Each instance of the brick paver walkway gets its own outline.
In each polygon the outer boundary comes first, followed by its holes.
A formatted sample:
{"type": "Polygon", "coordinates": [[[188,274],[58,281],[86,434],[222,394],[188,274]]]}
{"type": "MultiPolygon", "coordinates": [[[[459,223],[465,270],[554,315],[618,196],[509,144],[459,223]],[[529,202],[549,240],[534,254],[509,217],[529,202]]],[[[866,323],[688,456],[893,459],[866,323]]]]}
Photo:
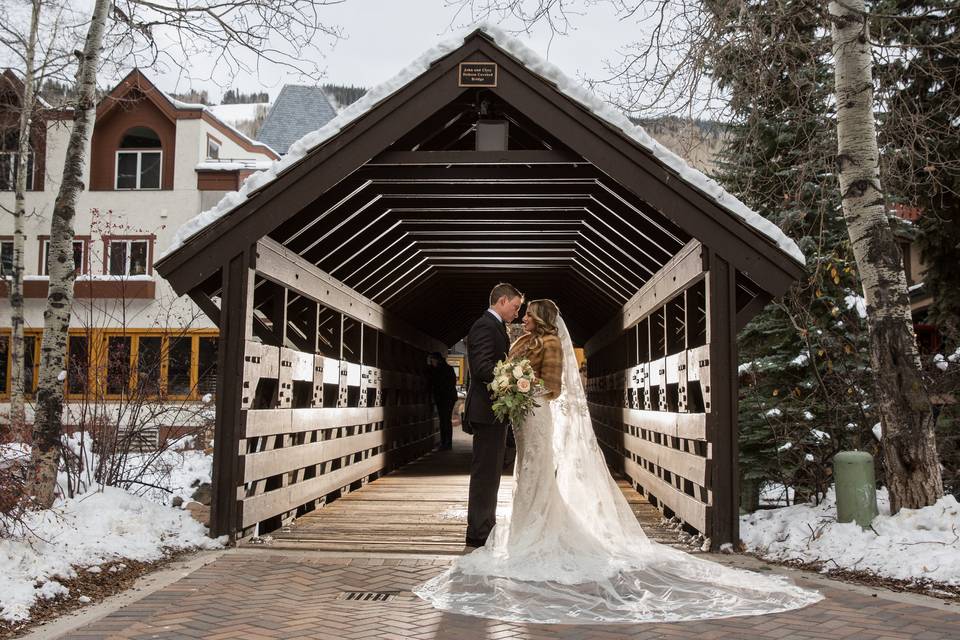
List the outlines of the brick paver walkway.
{"type": "MultiPolygon", "coordinates": [[[[234,549],[175,583],[64,637],[80,640],[205,638],[210,639],[316,638],[326,640],[371,639],[428,639],[645,638],[813,640],[817,639],[960,639],[960,611],[927,598],[907,597],[831,582],[813,573],[789,572],[801,586],[820,589],[827,599],[808,608],[783,614],[685,623],[588,626],[535,625],[507,623],[440,612],[410,593],[411,588],[440,572],[462,548],[469,457],[468,440],[458,432],[454,451],[429,455],[306,516],[265,546],[234,549]],[[383,602],[341,600],[346,591],[398,592],[393,599],[383,602]]],[[[656,511],[625,483],[620,484],[649,535],[666,543],[676,539],[674,534],[658,528],[656,511]]],[[[743,556],[718,556],[719,562],[770,570],[765,564],[743,556]]]]}
{"type": "MultiPolygon", "coordinates": [[[[606,625],[537,625],[506,623],[439,612],[412,594],[408,589],[441,571],[449,559],[310,558],[308,554],[293,552],[258,552],[241,550],[227,554],[175,584],[66,637],[77,640],[176,638],[241,639],[291,638],[342,639],[529,639],[542,638],[593,639],[660,639],[671,638],[748,640],[753,639],[803,640],[832,638],[889,640],[900,639],[960,639],[960,613],[877,597],[841,586],[818,587],[828,598],[803,610],[775,615],[668,624],[606,625]],[[385,602],[356,602],[337,599],[343,591],[400,591],[395,599],[385,602]]],[[[815,583],[802,578],[797,581],[807,587],[815,583]]]]}

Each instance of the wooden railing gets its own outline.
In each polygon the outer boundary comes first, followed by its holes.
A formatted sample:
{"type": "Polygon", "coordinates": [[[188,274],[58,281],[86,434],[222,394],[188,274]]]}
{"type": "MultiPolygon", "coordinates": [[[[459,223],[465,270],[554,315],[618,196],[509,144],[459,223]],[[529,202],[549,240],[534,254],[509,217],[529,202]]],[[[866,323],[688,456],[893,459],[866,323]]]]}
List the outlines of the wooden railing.
{"type": "Polygon", "coordinates": [[[313,509],[428,451],[435,444],[436,427],[425,379],[412,374],[387,372],[371,367],[249,341],[247,347],[243,388],[252,392],[244,397],[239,438],[238,515],[243,533],[250,534],[255,526],[266,522],[265,529],[283,524],[299,514],[313,509]],[[310,383],[310,407],[293,408],[290,390],[295,382],[310,383]],[[277,408],[256,409],[257,387],[279,388],[277,408]],[[337,391],[334,406],[324,406],[324,370],[337,371],[337,391]],[[382,406],[383,397],[416,398],[415,404],[382,406]]]}
{"type": "Polygon", "coordinates": [[[619,373],[592,378],[588,381],[589,397],[600,401],[589,404],[599,442],[618,460],[622,459],[622,469],[643,491],[651,503],[700,531],[706,531],[712,496],[709,483],[711,461],[708,456],[707,426],[710,398],[708,346],[705,345],[637,366],[619,373]]]}
{"type": "Polygon", "coordinates": [[[729,464],[714,457],[711,443],[721,417],[713,408],[710,293],[710,275],[704,248],[693,240],[633,297],[615,319],[587,343],[588,369],[587,393],[596,434],[610,462],[630,477],[637,489],[668,516],[675,516],[709,537],[714,520],[716,464],[729,464]]]}
{"type": "Polygon", "coordinates": [[[218,309],[209,298],[200,297],[213,317],[219,317],[224,347],[220,360],[214,474],[216,490],[211,517],[212,533],[244,537],[271,530],[431,450],[439,435],[425,372],[426,354],[444,347],[272,240],[262,238],[252,251],[244,253],[225,267],[223,301],[218,309]]]}

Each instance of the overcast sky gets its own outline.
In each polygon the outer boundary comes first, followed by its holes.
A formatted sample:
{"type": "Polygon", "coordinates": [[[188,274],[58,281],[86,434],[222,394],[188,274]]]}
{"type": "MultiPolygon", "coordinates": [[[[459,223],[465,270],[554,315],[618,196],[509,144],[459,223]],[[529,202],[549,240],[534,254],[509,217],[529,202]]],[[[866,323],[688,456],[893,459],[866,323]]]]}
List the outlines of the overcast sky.
{"type": "MultiPolygon", "coordinates": [[[[343,4],[318,8],[325,23],[341,27],[346,35],[344,39],[319,46],[327,55],[321,64],[326,70],[325,82],[371,87],[390,78],[438,41],[446,40],[472,25],[467,14],[456,20],[454,9],[445,5],[444,0],[347,0],[343,4]]],[[[567,36],[554,37],[552,44],[547,29],[520,37],[529,46],[555,63],[569,75],[594,77],[603,74],[603,59],[616,57],[616,48],[634,39],[637,28],[635,24],[618,21],[607,4],[591,7],[587,15],[573,16],[573,28],[567,36]]],[[[304,79],[275,68],[266,68],[259,73],[239,77],[235,85],[244,91],[267,90],[274,99],[283,83],[304,83],[304,79]]],[[[212,100],[217,101],[223,91],[216,83],[203,80],[210,74],[201,61],[194,61],[194,80],[168,74],[157,79],[162,88],[168,91],[183,92],[190,86],[207,89],[212,100]]]]}

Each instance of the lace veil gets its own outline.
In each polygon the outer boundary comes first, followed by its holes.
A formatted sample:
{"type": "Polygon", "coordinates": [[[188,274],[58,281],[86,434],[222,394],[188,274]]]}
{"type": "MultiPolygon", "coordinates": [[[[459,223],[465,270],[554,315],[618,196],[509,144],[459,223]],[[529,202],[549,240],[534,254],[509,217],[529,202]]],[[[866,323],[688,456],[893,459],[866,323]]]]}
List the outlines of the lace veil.
{"type": "Polygon", "coordinates": [[[819,593],[797,587],[785,578],[732,568],[649,540],[608,470],[593,429],[570,335],[561,317],[557,323],[563,350],[563,376],[560,396],[549,403],[549,411],[535,410],[518,430],[518,446],[524,448],[524,462],[516,467],[513,500],[518,506],[511,515],[500,518],[485,546],[456,559],[447,570],[412,591],[441,610],[514,622],[581,623],[666,622],[774,613],[799,608],[823,599],[819,593]]]}

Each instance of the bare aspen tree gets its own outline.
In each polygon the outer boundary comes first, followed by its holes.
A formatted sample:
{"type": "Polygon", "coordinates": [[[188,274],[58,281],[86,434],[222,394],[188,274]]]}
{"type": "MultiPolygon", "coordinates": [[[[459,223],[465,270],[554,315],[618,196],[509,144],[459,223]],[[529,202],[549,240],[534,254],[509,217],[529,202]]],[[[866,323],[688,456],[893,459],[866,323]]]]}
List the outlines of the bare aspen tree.
{"type": "Polygon", "coordinates": [[[892,513],[904,508],[918,508],[932,504],[944,494],[936,446],[932,407],[923,383],[902,258],[888,221],[886,204],[880,178],[879,153],[874,115],[872,65],[865,0],[830,1],[836,88],[839,178],[843,210],[853,250],[857,260],[867,305],[871,360],[878,390],[877,399],[883,430],[882,441],[892,513]]]}
{"type": "Polygon", "coordinates": [[[77,198],[84,187],[83,178],[96,107],[96,81],[110,0],[96,0],[87,32],[84,48],[80,53],[76,81],[77,94],[72,128],[66,152],[61,183],[52,214],[48,256],[49,286],[41,345],[39,377],[27,492],[41,509],[50,507],[54,500],[60,448],[60,439],[64,397],[62,372],[64,368],[68,331],[71,318],[75,269],[73,250],[74,226],[77,198]]]}
{"type": "Polygon", "coordinates": [[[32,0],[30,26],[25,48],[24,61],[25,65],[19,124],[18,152],[16,169],[15,192],[13,258],[9,295],[11,307],[11,402],[10,417],[11,425],[19,432],[25,424],[24,375],[24,309],[23,286],[24,267],[23,263],[25,203],[28,173],[28,164],[31,160],[30,139],[34,124],[33,119],[35,108],[35,57],[42,0],[32,0]]]}
{"type": "Polygon", "coordinates": [[[96,105],[97,72],[104,66],[119,70],[132,66],[151,67],[161,58],[191,76],[190,64],[202,55],[235,72],[252,70],[267,62],[318,80],[321,74],[318,36],[340,37],[339,29],[322,24],[316,8],[341,0],[235,0],[225,3],[214,0],[168,4],[142,0],[96,0],[76,74],[74,120],[65,158],[62,180],[52,214],[48,257],[49,289],[44,319],[33,435],[33,448],[27,491],[39,508],[52,506],[55,494],[64,408],[65,368],[75,275],[72,245],[77,198],[84,187],[82,180],[87,161],[96,105]],[[101,60],[102,50],[110,52],[101,60]]]}

